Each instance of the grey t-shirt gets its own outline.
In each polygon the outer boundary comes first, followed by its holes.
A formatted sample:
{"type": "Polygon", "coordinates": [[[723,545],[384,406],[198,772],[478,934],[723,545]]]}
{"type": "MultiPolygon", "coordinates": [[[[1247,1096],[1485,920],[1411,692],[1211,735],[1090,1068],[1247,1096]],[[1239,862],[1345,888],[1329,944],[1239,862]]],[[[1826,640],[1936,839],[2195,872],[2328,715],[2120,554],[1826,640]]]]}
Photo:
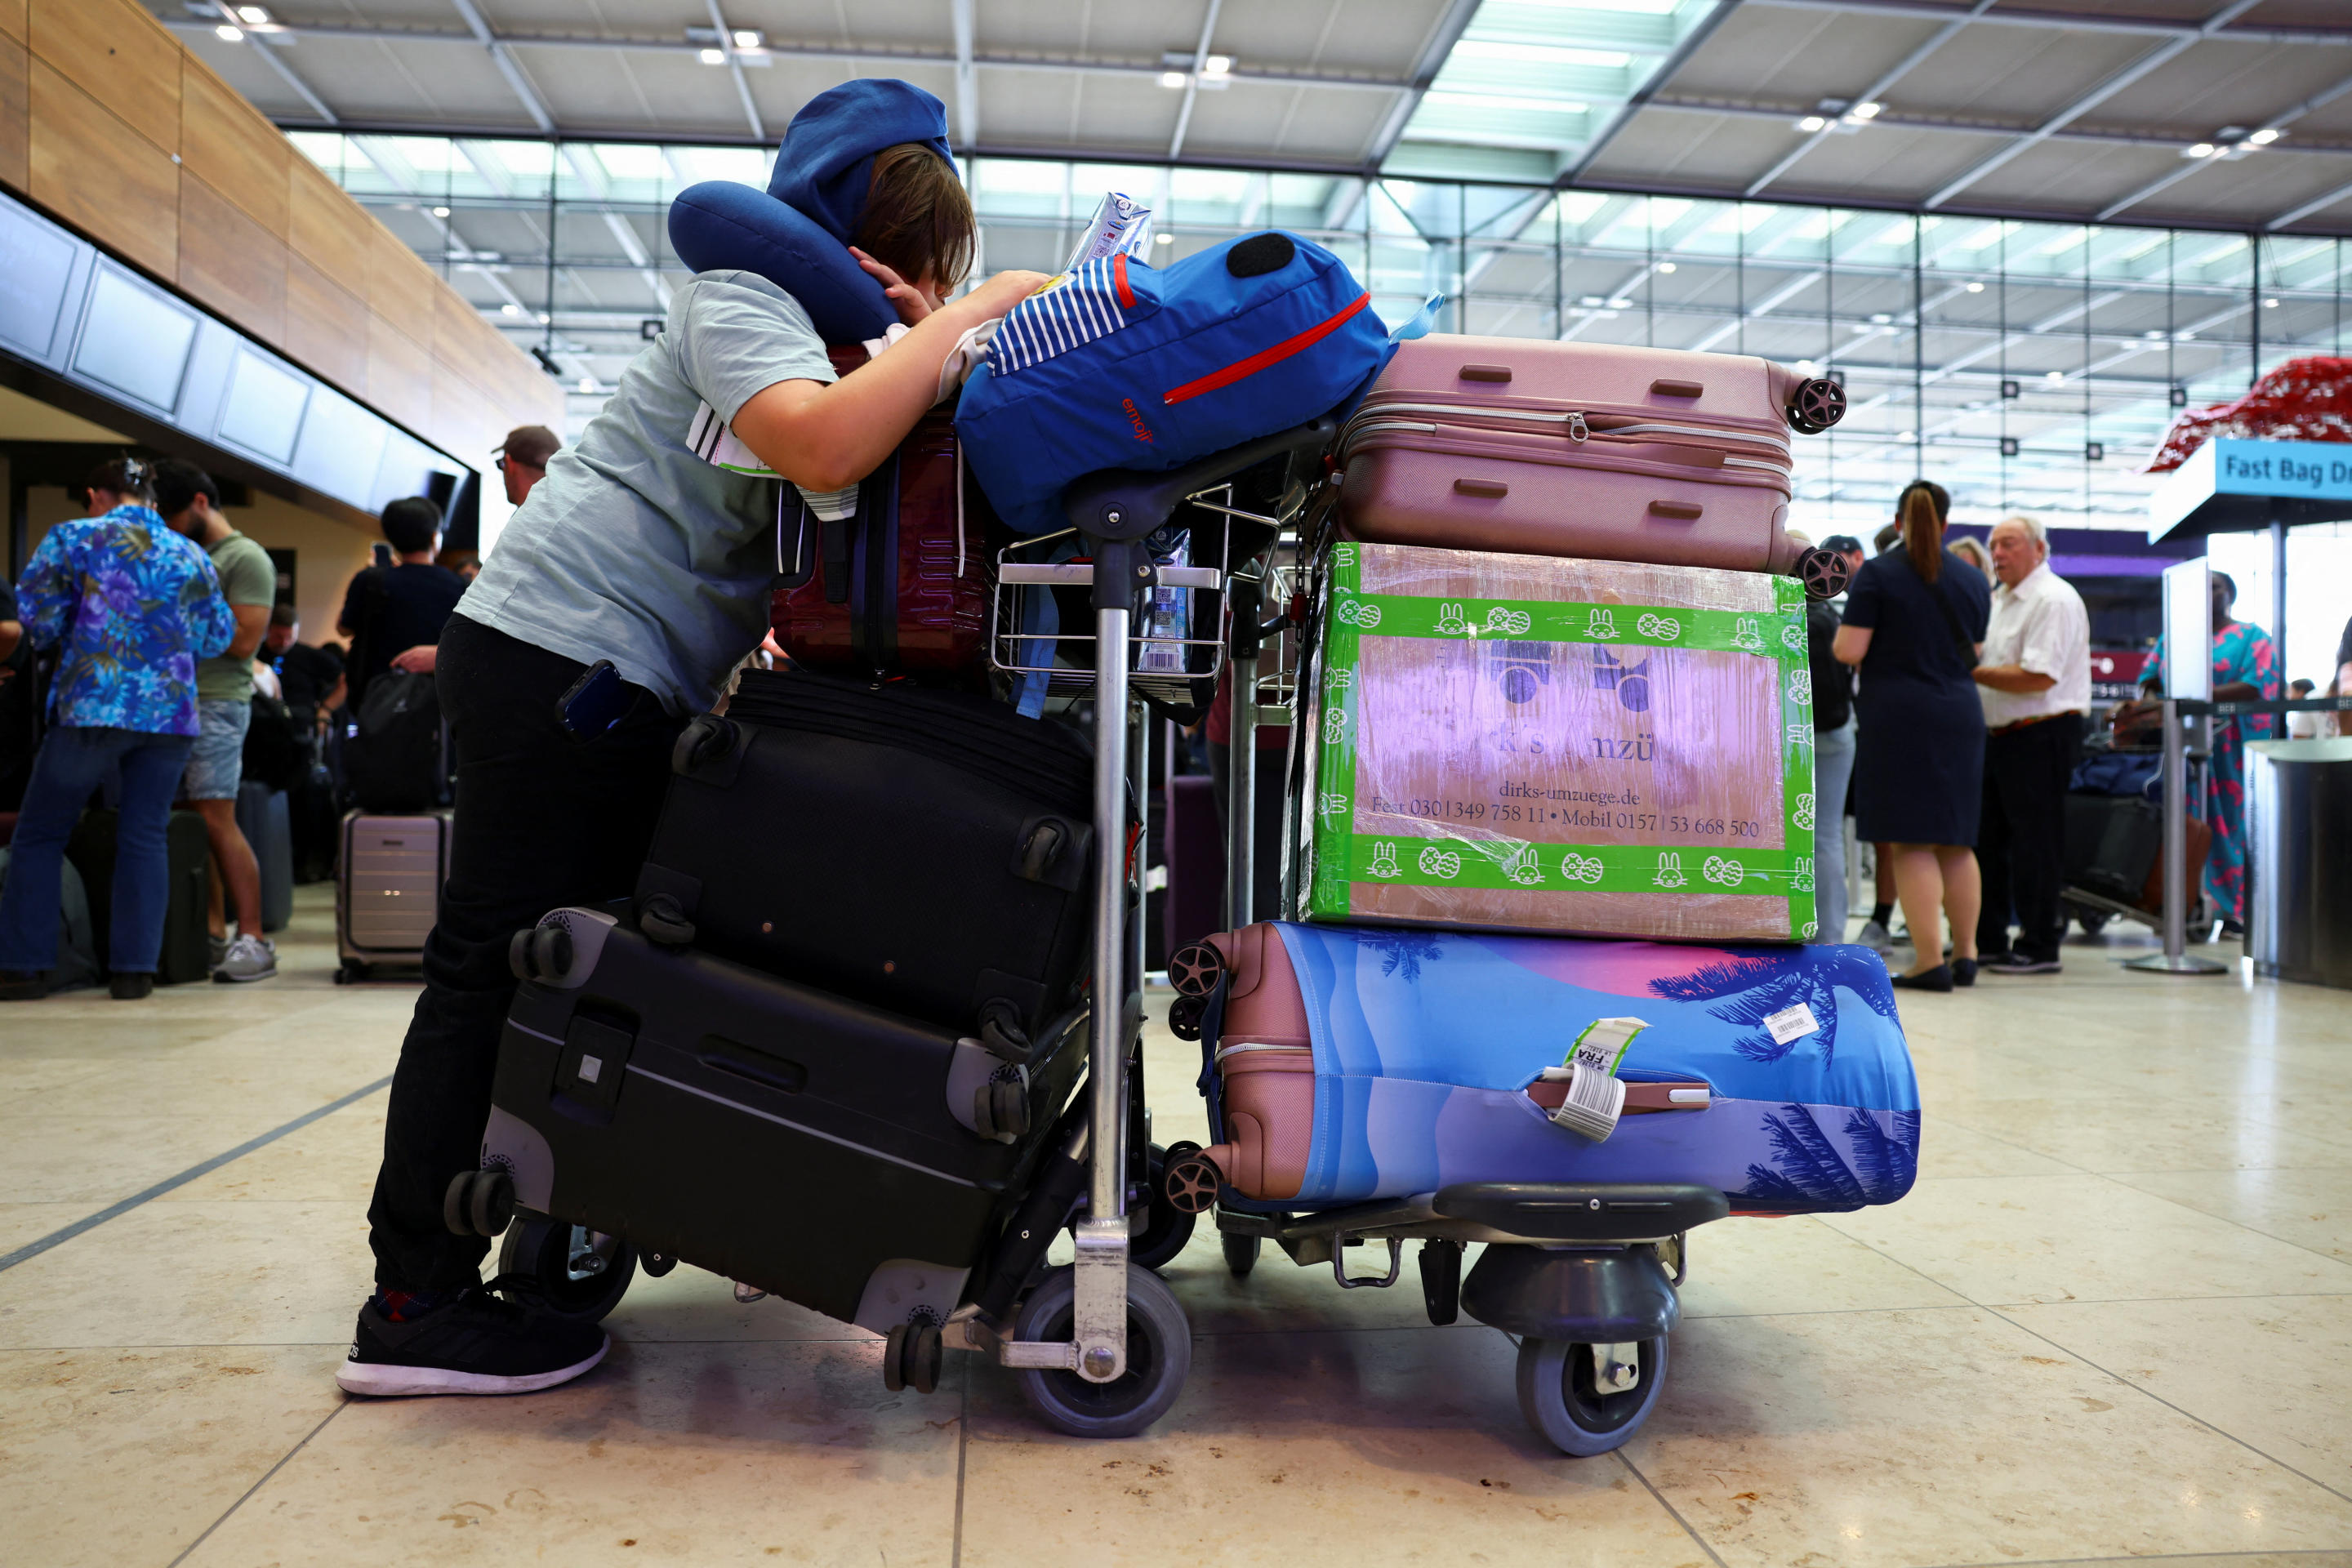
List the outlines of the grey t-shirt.
{"type": "Polygon", "coordinates": [[[764,278],[732,270],[700,273],[673,297],[664,331],[625,371],[617,391],[572,447],[562,449],[498,539],[483,570],[457,607],[456,614],[584,664],[609,658],[625,679],[654,691],[673,713],[709,709],[729,672],[766,636],[775,563],[779,480],[731,473],[699,458],[687,442],[698,405],[706,403],[729,424],[752,395],[784,379],[836,380],[823,342],[797,300],[764,278]]]}

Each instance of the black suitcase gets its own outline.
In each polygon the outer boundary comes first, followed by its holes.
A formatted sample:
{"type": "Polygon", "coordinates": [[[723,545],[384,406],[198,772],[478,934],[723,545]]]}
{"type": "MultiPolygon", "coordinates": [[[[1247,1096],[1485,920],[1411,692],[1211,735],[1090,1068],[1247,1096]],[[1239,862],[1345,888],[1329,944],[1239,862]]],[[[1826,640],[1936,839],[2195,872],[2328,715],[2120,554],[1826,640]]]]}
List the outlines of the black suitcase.
{"type": "Polygon", "coordinates": [[[673,779],[635,898],[641,930],[840,994],[986,1038],[1012,1056],[1076,1000],[1088,957],[1092,758],[1077,734],[982,698],[908,685],[746,669],[724,719],[702,715],[679,738],[673,779]]]}
{"type": "Polygon", "coordinates": [[[288,794],[260,780],[248,780],[241,784],[235,807],[237,826],[256,856],[261,893],[263,931],[275,932],[285,929],[291,920],[294,868],[290,805],[288,794]]]}
{"type": "MultiPolygon", "coordinates": [[[[204,818],[194,811],[175,810],[170,814],[166,833],[168,875],[165,924],[154,977],[158,985],[204,981],[211,973],[209,943],[210,849],[204,818]]],[[[87,808],[68,840],[66,854],[81,873],[89,901],[92,932],[99,962],[110,967],[110,915],[119,815],[112,807],[87,808]]]]}
{"type": "Polygon", "coordinates": [[[2064,884],[2123,904],[2136,906],[2162,850],[2162,811],[2139,797],[2069,793],[2065,802],[2064,884]]]}
{"type": "Polygon", "coordinates": [[[1028,1173],[1084,1064],[1084,1017],[1071,1014],[1024,1069],[1013,1069],[951,1028],[920,1023],[695,951],[658,946],[604,911],[556,910],[541,923],[565,927],[567,952],[519,987],[500,1047],[482,1164],[510,1173],[520,1206],[620,1237],[643,1251],[683,1260],[880,1332],[929,1310],[934,1322],[948,1314],[1027,1183],[1028,1173]],[[992,1079],[1024,1084],[1030,1131],[1008,1143],[973,1131],[972,1097],[992,1079]]]}

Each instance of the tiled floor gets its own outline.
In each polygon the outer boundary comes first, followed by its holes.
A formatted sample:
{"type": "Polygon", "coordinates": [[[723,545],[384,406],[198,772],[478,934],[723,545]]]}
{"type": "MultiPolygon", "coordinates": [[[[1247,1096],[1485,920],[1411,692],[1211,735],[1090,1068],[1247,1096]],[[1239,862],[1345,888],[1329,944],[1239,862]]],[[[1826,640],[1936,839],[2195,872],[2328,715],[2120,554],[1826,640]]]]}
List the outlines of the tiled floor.
{"type": "MultiPolygon", "coordinates": [[[[1928,1112],[1922,1181],[1903,1204],[1822,1220],[1728,1221],[1697,1233],[1669,1382],[1650,1426],[1619,1457],[1563,1460],[1519,1424],[1507,1342],[1476,1325],[1431,1329],[1408,1289],[1346,1294],[1272,1254],[1245,1283],[1228,1279],[1206,1232],[1168,1273],[1197,1333],[1192,1378],[1173,1414],[1143,1439],[1087,1446],[1034,1426],[1004,1373],[957,1357],[939,1394],[887,1394],[870,1337],[787,1305],[736,1305],[723,1281],[690,1269],[639,1284],[610,1321],[618,1344],[605,1366],[572,1388],[510,1401],[346,1402],[331,1380],[369,1273],[362,1222],[409,985],[333,989],[324,889],[309,889],[275,983],[179,988],[136,1007],[85,994],[0,1012],[0,1559],[14,1564],[877,1563],[1564,1563],[1686,1568],[1903,1568],[2126,1559],[2352,1568],[2352,995],[2308,987],[2131,974],[2113,962],[2143,938],[2070,950],[2065,975],[1903,999],[1928,1112]],[[341,1107],[11,1266],[4,1257],[339,1100],[341,1107]]],[[[1154,1031],[1158,1135],[1200,1135],[1186,1047],[1154,1031]]]]}

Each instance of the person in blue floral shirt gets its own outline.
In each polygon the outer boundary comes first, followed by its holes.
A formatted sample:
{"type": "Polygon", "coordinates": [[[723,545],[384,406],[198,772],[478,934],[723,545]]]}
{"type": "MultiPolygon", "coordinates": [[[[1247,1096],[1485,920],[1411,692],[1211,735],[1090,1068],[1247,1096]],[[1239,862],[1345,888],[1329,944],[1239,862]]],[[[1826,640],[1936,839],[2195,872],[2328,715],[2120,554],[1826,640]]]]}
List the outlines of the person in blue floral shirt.
{"type": "Polygon", "coordinates": [[[37,648],[59,650],[47,734],[37,757],[11,847],[10,874],[0,894],[0,1002],[46,995],[59,941],[60,868],[66,842],[90,793],[119,766],[121,788],[108,958],[114,997],[135,1000],[151,993],[163,938],[168,877],[164,834],[174,791],[199,729],[194,667],[230,644],[236,623],[205,550],[171,530],[153,509],[148,465],[126,458],[102,466],[89,480],[93,517],[58,524],[43,538],[16,589],[25,637],[37,648]]]}

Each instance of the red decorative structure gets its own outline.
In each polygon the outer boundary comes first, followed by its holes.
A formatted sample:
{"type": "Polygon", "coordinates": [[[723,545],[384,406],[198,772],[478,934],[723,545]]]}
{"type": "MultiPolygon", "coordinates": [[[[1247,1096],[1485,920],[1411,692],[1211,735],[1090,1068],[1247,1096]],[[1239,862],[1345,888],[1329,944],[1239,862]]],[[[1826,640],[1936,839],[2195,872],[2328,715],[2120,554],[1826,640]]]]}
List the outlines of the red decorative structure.
{"type": "Polygon", "coordinates": [[[2281,439],[2352,443],[2352,357],[2311,356],[2291,360],[2263,376],[2248,393],[2234,402],[2179,414],[2158,448],[2147,471],[2159,474],[2176,469],[2209,438],[2281,439]]]}

